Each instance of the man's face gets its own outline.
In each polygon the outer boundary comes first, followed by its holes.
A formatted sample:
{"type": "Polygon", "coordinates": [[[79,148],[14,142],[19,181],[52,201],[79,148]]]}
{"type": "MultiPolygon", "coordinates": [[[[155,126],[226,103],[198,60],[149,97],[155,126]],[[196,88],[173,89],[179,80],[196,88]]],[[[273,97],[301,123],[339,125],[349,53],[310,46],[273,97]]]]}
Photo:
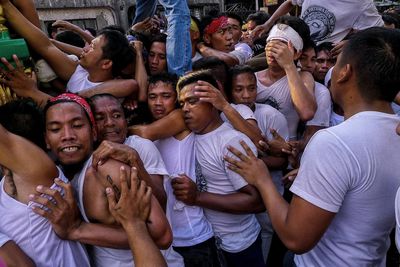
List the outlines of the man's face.
{"type": "Polygon", "coordinates": [[[329,52],[327,51],[321,50],[317,55],[316,63],[316,67],[314,73],[314,78],[318,81],[323,81],[329,69],[335,65],[335,61],[331,56],[329,52]]]}
{"type": "Polygon", "coordinates": [[[304,51],[303,51],[299,59],[301,65],[301,69],[304,71],[307,71],[311,73],[312,74],[314,73],[316,66],[316,57],[315,50],[314,48],[310,48],[304,51]]]}
{"type": "Polygon", "coordinates": [[[205,41],[214,49],[220,51],[226,52],[230,52],[234,50],[234,45],[233,34],[231,26],[227,25],[227,26],[219,28],[215,33],[211,34],[212,35],[207,34],[205,34],[209,36],[208,40],[206,37],[205,41]]]}
{"type": "Polygon", "coordinates": [[[275,58],[268,49],[269,47],[274,46],[274,44],[278,43],[282,43],[286,45],[287,47],[287,43],[284,42],[280,40],[271,40],[266,44],[265,49],[266,55],[266,59],[269,67],[270,66],[275,66],[280,67],[280,66],[275,58]]]}
{"type": "Polygon", "coordinates": [[[232,29],[232,37],[235,45],[236,44],[239,42],[239,41],[242,35],[241,26],[240,27],[240,22],[233,18],[228,18],[228,25],[230,25],[232,29]]]}
{"type": "Polygon", "coordinates": [[[94,116],[96,121],[96,125],[98,137],[98,141],[106,140],[118,143],[122,143],[125,141],[127,134],[127,122],[122,108],[119,102],[115,99],[110,97],[105,96],[95,98],[93,102],[94,108],[94,116]]]}
{"type": "Polygon", "coordinates": [[[65,102],[53,105],[47,110],[46,117],[46,130],[45,137],[47,146],[61,163],[63,165],[69,165],[81,163],[87,159],[91,155],[93,140],[95,136],[85,112],[79,104],[71,102],[65,102]]]}
{"type": "Polygon", "coordinates": [[[213,119],[214,114],[212,105],[206,102],[200,101],[198,96],[194,95],[196,83],[192,83],[184,87],[181,91],[179,99],[180,104],[184,113],[184,119],[186,124],[189,129],[197,134],[203,134],[208,132],[207,127],[209,126],[213,119]]]}
{"type": "Polygon", "coordinates": [[[83,52],[80,57],[80,63],[84,68],[89,69],[94,67],[100,63],[100,62],[103,58],[103,52],[102,48],[106,43],[106,41],[103,35],[101,35],[92,40],[92,41],[90,45],[83,48],[83,52]]]}
{"type": "Polygon", "coordinates": [[[257,85],[255,77],[252,74],[248,73],[241,73],[233,78],[232,83],[232,98],[234,103],[237,104],[243,104],[248,106],[253,109],[257,94],[257,85]]]}
{"type": "Polygon", "coordinates": [[[253,20],[249,20],[247,23],[247,31],[251,31],[254,30],[254,29],[257,25],[255,21],[253,20]]]}
{"type": "Polygon", "coordinates": [[[150,84],[148,90],[148,106],[152,115],[152,117],[156,120],[163,118],[175,109],[175,105],[177,98],[176,93],[174,89],[171,84],[168,84],[160,81],[154,84],[150,84]]]}
{"type": "Polygon", "coordinates": [[[153,42],[150,48],[149,54],[148,57],[148,62],[151,76],[152,75],[159,73],[166,72],[167,70],[166,49],[166,44],[161,42],[153,42]]]}

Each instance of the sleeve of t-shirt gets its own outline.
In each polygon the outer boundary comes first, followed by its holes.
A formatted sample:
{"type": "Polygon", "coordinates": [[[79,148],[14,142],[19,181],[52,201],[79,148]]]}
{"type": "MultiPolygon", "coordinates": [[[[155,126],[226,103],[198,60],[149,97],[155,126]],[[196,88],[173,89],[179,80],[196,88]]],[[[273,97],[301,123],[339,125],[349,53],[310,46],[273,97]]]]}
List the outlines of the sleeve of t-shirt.
{"type": "Polygon", "coordinates": [[[360,167],[349,148],[334,134],[325,129],[320,131],[312,137],[308,145],[305,150],[301,161],[299,173],[290,189],[293,193],[316,206],[327,211],[337,213],[342,205],[346,194],[352,187],[354,181],[358,175],[360,167]]]}
{"type": "MultiPolygon", "coordinates": [[[[243,135],[237,135],[228,141],[224,147],[224,151],[223,155],[227,155],[228,157],[232,157],[237,159],[237,157],[232,154],[227,148],[231,146],[235,148],[245,154],[246,153],[240,143],[241,140],[244,140],[245,142],[251,149],[254,154],[257,155],[257,150],[255,146],[247,136],[243,135]]],[[[239,190],[248,184],[246,180],[241,176],[237,173],[233,171],[228,168],[227,162],[225,162],[225,171],[235,190],[239,190]]]]}
{"type": "Polygon", "coordinates": [[[377,27],[385,25],[384,24],[382,18],[382,17],[378,12],[372,0],[371,2],[366,3],[364,8],[360,13],[353,25],[352,28],[356,30],[363,30],[372,27],[377,26],[377,27]]]}
{"type": "MultiPolygon", "coordinates": [[[[232,107],[246,120],[247,120],[251,119],[257,122],[256,117],[255,119],[254,113],[250,108],[245,105],[241,104],[231,104],[232,107]]],[[[230,122],[223,112],[222,114],[221,112],[220,116],[222,120],[230,125],[231,125],[230,122]]]]}
{"type": "MultiPolygon", "coordinates": [[[[272,115],[270,116],[269,120],[269,128],[271,128],[275,129],[278,134],[287,141],[289,140],[289,133],[288,124],[286,119],[284,115],[278,111],[277,111],[272,115]]],[[[270,131],[270,129],[267,129],[267,131],[266,135],[268,139],[273,139],[273,137],[270,131]]]]}
{"type": "Polygon", "coordinates": [[[329,127],[330,118],[331,112],[331,98],[328,89],[324,90],[326,91],[322,91],[320,96],[317,100],[317,104],[318,106],[314,116],[313,119],[309,120],[306,124],[308,126],[318,126],[329,127]]]}
{"type": "Polygon", "coordinates": [[[9,237],[4,234],[0,232],[0,247],[1,247],[6,243],[11,240],[9,237]]]}
{"type": "MultiPolygon", "coordinates": [[[[147,172],[151,175],[168,175],[165,165],[163,161],[160,153],[152,141],[142,138],[137,138],[137,143],[134,147],[130,145],[132,147],[137,151],[142,161],[147,172]]],[[[127,144],[129,144],[130,139],[127,144]]]]}

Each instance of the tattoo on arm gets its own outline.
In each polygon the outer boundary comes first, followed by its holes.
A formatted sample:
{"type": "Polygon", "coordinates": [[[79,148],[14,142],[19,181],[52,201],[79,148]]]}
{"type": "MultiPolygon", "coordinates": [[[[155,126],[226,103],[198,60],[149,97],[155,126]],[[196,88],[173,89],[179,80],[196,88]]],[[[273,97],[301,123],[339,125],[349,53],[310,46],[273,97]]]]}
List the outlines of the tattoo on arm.
{"type": "Polygon", "coordinates": [[[106,177],[107,181],[111,186],[115,193],[117,200],[119,200],[121,195],[120,189],[115,185],[110,175],[107,175],[106,177]]]}

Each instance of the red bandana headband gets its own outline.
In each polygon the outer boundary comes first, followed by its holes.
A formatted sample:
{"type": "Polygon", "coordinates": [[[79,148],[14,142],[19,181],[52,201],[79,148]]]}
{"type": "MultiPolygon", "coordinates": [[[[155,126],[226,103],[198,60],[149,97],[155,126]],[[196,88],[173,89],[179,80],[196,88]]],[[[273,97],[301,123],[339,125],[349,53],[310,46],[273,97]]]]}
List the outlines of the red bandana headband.
{"type": "Polygon", "coordinates": [[[204,30],[204,33],[210,34],[210,35],[218,31],[218,29],[225,27],[228,25],[228,17],[224,16],[223,16],[216,18],[212,20],[212,21],[209,25],[208,24],[204,30]]]}
{"type": "Polygon", "coordinates": [[[51,103],[60,101],[68,101],[76,103],[82,107],[88,116],[91,124],[94,128],[96,126],[92,110],[91,110],[90,106],[85,99],[81,97],[78,95],[70,93],[64,93],[54,97],[50,98],[50,100],[49,100],[51,103]]]}

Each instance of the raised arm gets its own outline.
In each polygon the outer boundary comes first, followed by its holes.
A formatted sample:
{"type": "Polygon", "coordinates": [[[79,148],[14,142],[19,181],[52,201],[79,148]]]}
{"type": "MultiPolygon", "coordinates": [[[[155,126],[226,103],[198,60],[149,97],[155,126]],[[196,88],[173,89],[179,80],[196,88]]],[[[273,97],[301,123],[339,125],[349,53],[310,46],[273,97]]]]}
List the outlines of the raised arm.
{"type": "Polygon", "coordinates": [[[79,58],[80,56],[83,52],[83,48],[78,47],[65,43],[58,41],[54,39],[51,39],[51,42],[58,48],[64,52],[68,54],[72,54],[77,56],[79,58]]]}
{"type": "Polygon", "coordinates": [[[176,109],[163,118],[156,121],[148,125],[142,125],[132,126],[128,128],[128,135],[138,135],[142,137],[153,141],[169,137],[174,136],[186,130],[187,130],[183,117],[182,110],[180,109],[176,109]]]}
{"type": "Polygon", "coordinates": [[[85,42],[90,44],[91,42],[95,37],[93,36],[89,33],[78,26],[71,23],[67,21],[59,20],[58,20],[51,25],[54,27],[60,27],[70,31],[74,32],[80,36],[85,42]]]}
{"type": "Polygon", "coordinates": [[[109,93],[118,98],[121,98],[126,97],[130,95],[135,94],[138,92],[138,84],[135,80],[131,79],[116,79],[112,80],[109,80],[102,83],[91,88],[79,92],[79,94],[83,97],[89,98],[90,97],[97,94],[109,93]]]}
{"type": "Polygon", "coordinates": [[[203,43],[199,43],[198,45],[197,43],[197,48],[203,57],[209,57],[213,56],[218,58],[223,61],[229,66],[234,66],[238,64],[239,64],[239,60],[234,56],[226,52],[220,51],[217,50],[207,46],[203,43]]]}
{"type": "Polygon", "coordinates": [[[292,1],[290,0],[286,0],[285,2],[281,4],[278,8],[272,15],[264,24],[260,25],[259,25],[253,30],[251,34],[254,38],[258,38],[267,33],[281,16],[285,15],[291,11],[293,7],[292,1]]]}
{"type": "Polygon", "coordinates": [[[78,63],[68,58],[67,55],[52,44],[47,36],[38,28],[26,19],[9,0],[1,0],[0,3],[3,6],[4,14],[7,20],[16,32],[20,34],[29,44],[32,48],[46,60],[53,69],[56,75],[67,82],[74,72],[78,63]]]}
{"type": "Polygon", "coordinates": [[[135,73],[134,77],[138,84],[139,90],[138,97],[138,101],[143,102],[147,102],[147,97],[148,77],[145,66],[142,51],[143,53],[143,43],[139,41],[133,41],[131,43],[136,51],[135,72],[135,73]]]}
{"type": "MultiPolygon", "coordinates": [[[[43,184],[49,186],[52,184],[52,180],[57,177],[58,173],[56,166],[43,150],[24,138],[7,131],[0,123],[0,164],[10,170],[15,176],[19,177],[23,180],[23,187],[17,189],[21,192],[24,192],[24,196],[21,196],[21,201],[26,202],[29,193],[35,192],[35,187],[39,184],[43,184]]],[[[16,185],[22,182],[22,181],[15,181],[16,185]]]]}

